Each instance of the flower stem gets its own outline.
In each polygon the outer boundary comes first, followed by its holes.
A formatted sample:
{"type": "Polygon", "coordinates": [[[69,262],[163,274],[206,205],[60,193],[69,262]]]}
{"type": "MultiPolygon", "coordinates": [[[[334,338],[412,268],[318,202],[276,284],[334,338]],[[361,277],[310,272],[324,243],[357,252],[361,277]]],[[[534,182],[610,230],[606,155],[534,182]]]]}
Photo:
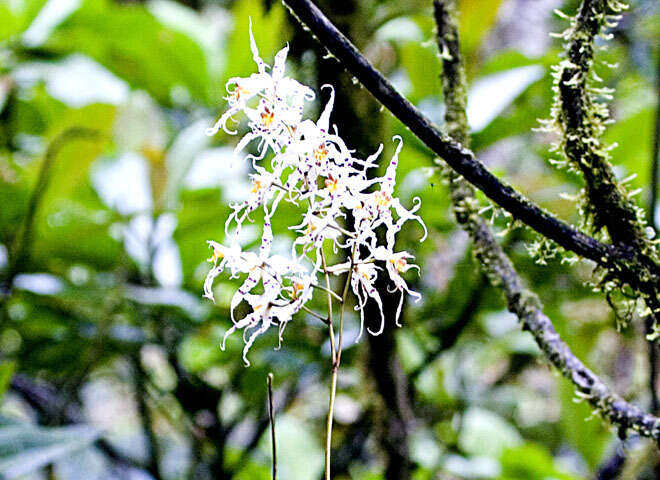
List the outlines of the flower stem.
{"type": "Polygon", "coordinates": [[[322,321],[323,323],[328,324],[330,323],[330,320],[315,312],[304,305],[302,305],[301,310],[302,310],[308,313],[314,317],[322,321]]]}
{"type": "Polygon", "coordinates": [[[276,480],[277,471],[276,448],[275,425],[273,403],[273,397],[272,386],[273,374],[269,373],[267,377],[267,381],[268,401],[270,422],[271,430],[272,452],[272,480],[276,480]]]}
{"type": "MultiPolygon", "coordinates": [[[[337,380],[341,358],[343,339],[343,330],[344,308],[350,285],[354,262],[356,248],[355,243],[351,254],[350,267],[347,274],[339,309],[339,334],[338,343],[335,345],[334,333],[332,323],[332,316],[329,317],[330,321],[331,348],[332,354],[331,388],[330,393],[326,430],[325,461],[325,480],[330,480],[331,476],[331,443],[337,380]]],[[[327,270],[324,253],[322,253],[323,268],[325,272],[328,290],[330,290],[329,276],[327,270]]],[[[330,315],[332,314],[331,305],[331,296],[328,294],[329,311],[330,315]]]]}

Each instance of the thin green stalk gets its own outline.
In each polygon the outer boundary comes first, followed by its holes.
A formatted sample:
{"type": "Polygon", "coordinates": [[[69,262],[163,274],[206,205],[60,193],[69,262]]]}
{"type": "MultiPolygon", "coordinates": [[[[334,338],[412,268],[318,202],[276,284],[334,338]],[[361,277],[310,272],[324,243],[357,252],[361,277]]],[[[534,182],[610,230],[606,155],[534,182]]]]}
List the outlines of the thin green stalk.
{"type": "Polygon", "coordinates": [[[325,324],[329,324],[329,320],[316,312],[315,312],[304,305],[300,308],[309,314],[314,317],[320,320],[325,324]]]}
{"type": "MultiPolygon", "coordinates": [[[[331,445],[333,421],[338,373],[341,359],[343,340],[344,309],[350,285],[353,270],[356,247],[354,245],[351,255],[350,264],[345,282],[339,310],[339,331],[338,342],[335,348],[334,335],[332,328],[332,319],[330,319],[331,332],[332,364],[331,386],[326,431],[325,460],[325,480],[330,480],[331,468],[331,445]]],[[[326,273],[326,277],[329,286],[329,280],[324,256],[323,259],[323,266],[326,273]]]]}
{"type": "Polygon", "coordinates": [[[274,415],[272,386],[273,374],[269,373],[267,377],[267,385],[268,399],[269,415],[271,430],[272,454],[272,480],[276,480],[277,472],[277,460],[276,447],[275,424],[274,415]]]}
{"type": "MultiPolygon", "coordinates": [[[[332,431],[332,422],[336,389],[337,374],[336,361],[337,351],[335,341],[333,323],[332,296],[328,293],[328,321],[330,341],[331,351],[332,368],[331,387],[329,405],[329,409],[326,428],[325,459],[325,479],[330,480],[331,441],[332,431]]],[[[321,254],[322,262],[326,283],[327,292],[331,291],[330,280],[325,255],[321,247],[321,254]]],[[[340,307],[340,312],[343,311],[343,301],[340,307]]]]}

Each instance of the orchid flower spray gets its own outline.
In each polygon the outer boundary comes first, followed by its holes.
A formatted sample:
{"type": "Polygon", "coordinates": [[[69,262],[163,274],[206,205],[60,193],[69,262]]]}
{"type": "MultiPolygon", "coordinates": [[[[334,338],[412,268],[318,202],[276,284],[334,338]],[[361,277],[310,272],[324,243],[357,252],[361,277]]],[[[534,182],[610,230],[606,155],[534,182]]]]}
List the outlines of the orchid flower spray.
{"type": "MultiPolygon", "coordinates": [[[[322,286],[318,277],[348,273],[350,287],[357,299],[355,309],[360,312],[362,331],[365,306],[369,300],[377,303],[380,313],[380,328],[369,333],[376,335],[384,330],[384,317],[381,298],[374,284],[379,275],[388,275],[394,292],[401,294],[395,320],[398,326],[404,295],[409,294],[418,300],[420,295],[409,288],[402,274],[416,265],[408,263],[414,256],[404,251],[395,252],[395,239],[403,224],[411,220],[418,222],[423,230],[422,242],[427,233],[424,223],[416,213],[420,207],[420,198],[414,198],[412,208],[406,208],[394,195],[398,157],[402,147],[401,137],[394,137],[398,145],[383,177],[369,178],[367,171],[375,166],[383,147],[366,159],[355,158],[330,121],[335,93],[329,84],[322,87],[330,90],[329,99],[316,121],[303,118],[304,106],[317,97],[312,89],[285,75],[285,63],[289,46],[277,52],[271,69],[260,57],[250,26],[250,44],[257,71],[246,78],[231,78],[226,85],[228,108],[207,134],[212,136],[221,129],[230,134],[237,134],[228,124],[241,112],[247,118],[249,130],[241,139],[234,150],[235,156],[250,162],[252,188],[245,192],[245,200],[230,205],[232,211],[225,223],[226,240],[224,245],[209,240],[212,267],[205,281],[204,296],[213,300],[213,280],[227,270],[232,278],[244,279],[231,300],[230,308],[233,325],[226,333],[223,341],[236,330],[242,330],[245,342],[242,359],[249,365],[247,354],[255,339],[272,327],[278,327],[280,342],[287,323],[301,310],[309,311],[304,305],[312,298],[314,289],[329,290],[329,280],[322,286]],[[287,256],[270,254],[273,241],[272,223],[288,221],[275,213],[282,202],[295,203],[303,212],[297,225],[285,225],[297,235],[287,256]],[[243,226],[253,212],[263,218],[262,240],[258,252],[244,251],[237,240],[243,226]],[[253,310],[245,318],[235,319],[234,310],[244,300],[253,310]],[[326,263],[324,248],[330,247],[343,261],[332,266],[326,263]],[[253,142],[258,153],[254,155],[242,153],[253,142]],[[379,238],[376,230],[384,232],[379,238]]],[[[328,300],[342,298],[335,293],[328,291],[328,300]]]]}

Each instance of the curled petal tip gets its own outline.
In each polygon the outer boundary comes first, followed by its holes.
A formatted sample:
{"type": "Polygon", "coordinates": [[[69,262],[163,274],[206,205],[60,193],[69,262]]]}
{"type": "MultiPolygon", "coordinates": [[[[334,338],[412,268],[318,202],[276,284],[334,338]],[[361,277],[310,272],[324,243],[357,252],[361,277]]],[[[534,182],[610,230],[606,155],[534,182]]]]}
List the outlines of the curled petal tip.
{"type": "Polygon", "coordinates": [[[373,332],[369,327],[367,327],[367,331],[370,335],[375,336],[379,336],[384,330],[384,328],[382,326],[377,332],[373,332]]]}
{"type": "Polygon", "coordinates": [[[242,358],[245,364],[245,367],[249,367],[251,364],[249,360],[247,358],[247,351],[249,350],[249,346],[246,346],[244,349],[242,358]]]}

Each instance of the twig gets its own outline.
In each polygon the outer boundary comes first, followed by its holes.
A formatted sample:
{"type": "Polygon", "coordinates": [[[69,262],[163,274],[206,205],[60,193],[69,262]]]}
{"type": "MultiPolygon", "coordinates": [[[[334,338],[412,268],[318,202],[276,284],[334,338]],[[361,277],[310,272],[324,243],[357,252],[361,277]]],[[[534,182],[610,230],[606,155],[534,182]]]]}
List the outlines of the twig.
{"type": "Polygon", "coordinates": [[[315,312],[304,305],[302,305],[301,309],[307,313],[320,320],[325,324],[328,325],[330,324],[330,320],[328,318],[324,317],[316,312],[315,312]]]}
{"type": "Polygon", "coordinates": [[[275,426],[272,385],[273,374],[269,373],[267,377],[267,385],[268,399],[269,415],[271,430],[272,454],[272,479],[276,480],[277,472],[277,462],[276,445],[275,426]]]}
{"type": "MultiPolygon", "coordinates": [[[[342,298],[340,296],[330,289],[316,284],[312,284],[311,287],[314,288],[321,290],[325,292],[330,296],[336,300],[341,303],[342,302],[342,298]]],[[[328,277],[328,273],[325,267],[323,272],[328,277]]],[[[326,283],[329,285],[329,279],[326,283]]]]}

